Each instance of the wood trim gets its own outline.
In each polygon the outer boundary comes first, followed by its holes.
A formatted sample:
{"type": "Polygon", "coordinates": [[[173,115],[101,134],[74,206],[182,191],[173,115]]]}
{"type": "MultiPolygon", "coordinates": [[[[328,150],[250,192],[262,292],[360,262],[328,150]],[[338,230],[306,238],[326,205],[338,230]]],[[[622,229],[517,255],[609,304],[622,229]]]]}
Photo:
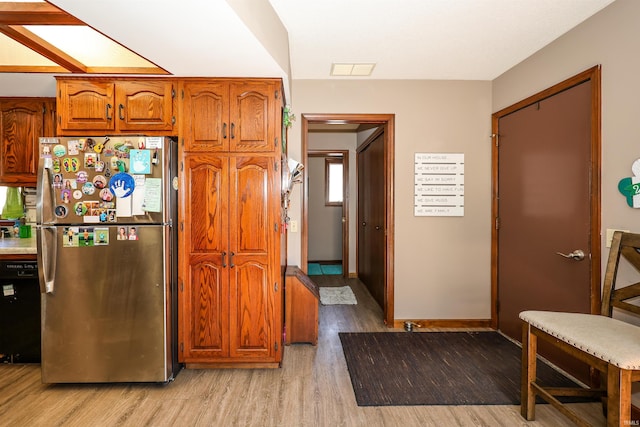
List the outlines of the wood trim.
{"type": "Polygon", "coordinates": [[[492,329],[490,319],[395,319],[393,323],[393,328],[404,328],[404,322],[408,321],[420,325],[416,328],[457,328],[461,329],[474,328],[481,328],[492,329]]]}
{"type": "Polygon", "coordinates": [[[35,261],[38,259],[37,258],[36,254],[4,254],[3,252],[2,256],[2,260],[6,260],[25,261],[35,261]]]}
{"type": "MultiPolygon", "coordinates": [[[[301,154],[303,163],[307,161],[308,153],[308,123],[327,124],[375,124],[384,126],[385,132],[385,152],[384,157],[385,169],[384,178],[385,184],[386,208],[385,212],[386,220],[386,275],[385,279],[386,287],[384,314],[384,321],[390,328],[394,323],[394,244],[395,240],[394,231],[394,172],[395,150],[395,114],[301,114],[301,154]]],[[[308,183],[305,178],[303,185],[302,204],[301,247],[301,269],[306,273],[306,266],[308,258],[308,183]]]]}
{"type": "Polygon", "coordinates": [[[500,118],[589,80],[592,86],[591,105],[591,196],[590,207],[591,221],[590,230],[591,278],[590,282],[591,308],[592,313],[599,313],[601,300],[600,292],[601,284],[601,241],[600,236],[601,218],[601,66],[597,65],[499,111],[492,114],[492,175],[491,255],[491,326],[497,330],[498,324],[498,231],[495,225],[498,219],[498,145],[498,123],[500,118]]]}
{"type": "Polygon", "coordinates": [[[71,15],[48,3],[40,3],[34,2],[28,3],[0,2],[0,24],[13,25],[85,25],[83,22],[71,15]]]}

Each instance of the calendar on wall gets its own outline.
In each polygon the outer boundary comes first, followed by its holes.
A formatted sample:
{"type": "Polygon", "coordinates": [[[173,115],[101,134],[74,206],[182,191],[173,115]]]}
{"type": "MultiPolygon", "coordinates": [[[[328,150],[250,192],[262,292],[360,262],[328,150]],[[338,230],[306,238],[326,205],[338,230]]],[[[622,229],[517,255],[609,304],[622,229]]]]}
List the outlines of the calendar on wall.
{"type": "Polygon", "coordinates": [[[415,153],[414,178],[414,216],[464,216],[464,153],[415,153]]]}

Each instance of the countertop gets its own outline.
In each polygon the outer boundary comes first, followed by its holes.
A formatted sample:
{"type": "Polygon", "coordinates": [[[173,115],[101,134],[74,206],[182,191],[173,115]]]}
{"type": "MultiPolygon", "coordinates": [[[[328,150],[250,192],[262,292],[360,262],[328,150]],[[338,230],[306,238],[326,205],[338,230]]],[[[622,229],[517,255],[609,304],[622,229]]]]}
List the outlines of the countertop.
{"type": "Polygon", "coordinates": [[[0,238],[0,255],[27,254],[32,255],[37,253],[36,246],[36,239],[34,235],[30,238],[0,238]]]}

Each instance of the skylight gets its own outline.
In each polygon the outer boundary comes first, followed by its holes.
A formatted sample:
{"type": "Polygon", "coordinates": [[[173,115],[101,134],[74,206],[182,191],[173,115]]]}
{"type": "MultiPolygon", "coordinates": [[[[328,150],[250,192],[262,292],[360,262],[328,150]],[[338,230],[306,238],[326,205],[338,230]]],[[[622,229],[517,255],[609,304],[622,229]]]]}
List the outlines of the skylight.
{"type": "Polygon", "coordinates": [[[101,33],[86,25],[81,21],[50,4],[42,1],[16,1],[14,2],[0,2],[0,72],[65,73],[97,73],[108,74],[112,73],[133,74],[169,74],[154,64],[101,33]]]}

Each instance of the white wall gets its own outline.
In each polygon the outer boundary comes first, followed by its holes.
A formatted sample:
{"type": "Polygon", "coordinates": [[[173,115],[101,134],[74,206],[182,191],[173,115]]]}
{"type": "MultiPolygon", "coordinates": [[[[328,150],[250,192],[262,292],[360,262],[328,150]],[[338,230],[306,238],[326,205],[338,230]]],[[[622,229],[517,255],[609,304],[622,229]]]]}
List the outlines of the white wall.
{"type": "MultiPolygon", "coordinates": [[[[486,81],[298,80],[293,80],[291,106],[298,117],[305,113],[358,113],[395,114],[395,311],[394,318],[445,319],[490,319],[490,247],[491,147],[490,143],[491,83],[486,81]],[[415,152],[465,152],[465,217],[413,217],[413,169],[415,152]]],[[[289,132],[289,157],[300,158],[301,127],[299,120],[289,132]]],[[[289,233],[289,264],[299,265],[301,254],[300,233],[289,233]]],[[[300,221],[300,190],[293,196],[290,217],[300,221]]]]}
{"type": "Polygon", "coordinates": [[[333,261],[342,259],[342,206],[326,206],[325,201],[325,157],[310,157],[305,168],[309,182],[308,213],[308,261],[333,261]]]}

